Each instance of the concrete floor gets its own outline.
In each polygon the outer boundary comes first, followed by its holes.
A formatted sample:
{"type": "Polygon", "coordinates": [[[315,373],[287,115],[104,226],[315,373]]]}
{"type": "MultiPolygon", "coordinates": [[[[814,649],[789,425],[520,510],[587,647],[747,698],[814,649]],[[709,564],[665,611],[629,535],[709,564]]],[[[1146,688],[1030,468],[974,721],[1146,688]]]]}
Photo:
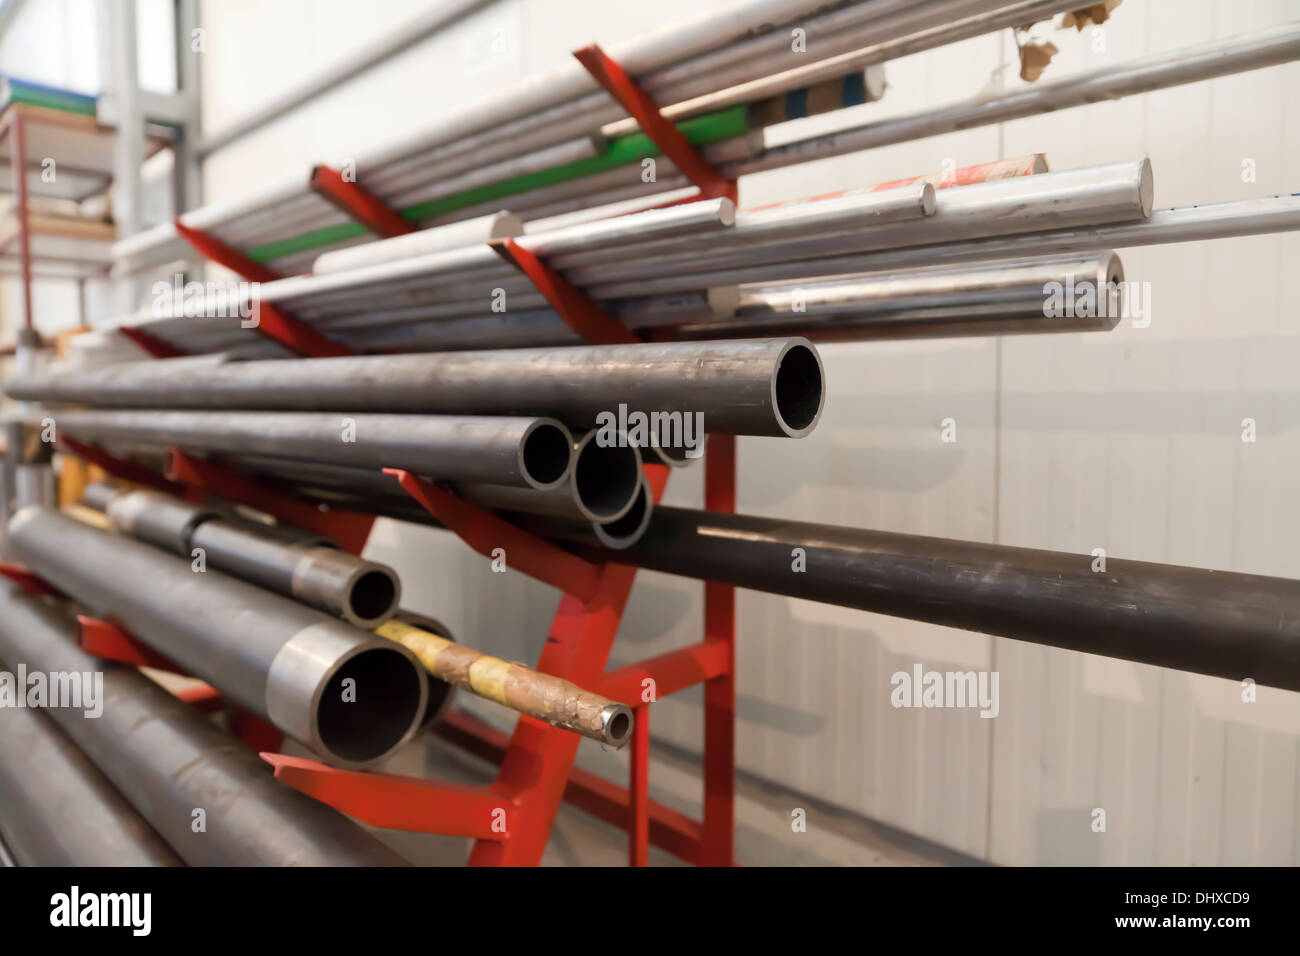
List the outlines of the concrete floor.
{"type": "MultiPolygon", "coordinates": [[[[742,775],[737,780],[736,813],[736,862],[751,866],[890,866],[977,865],[981,862],[768,782],[742,775]],[[791,821],[794,808],[805,810],[806,831],[795,833],[791,821]]],[[[559,810],[542,866],[624,866],[627,861],[626,833],[566,803],[559,810]]],[[[495,767],[438,738],[429,735],[397,754],[383,770],[462,784],[489,784],[495,777],[495,767]]],[[[698,758],[661,743],[651,743],[650,794],[653,799],[696,818],[700,816],[701,779],[698,758]]],[[[464,865],[472,841],[464,838],[372,830],[409,860],[420,865],[464,865]]],[[[591,741],[583,741],[577,765],[617,781],[627,780],[627,754],[607,751],[591,741]]],[[[651,845],[648,862],[654,866],[686,865],[651,845]]]]}

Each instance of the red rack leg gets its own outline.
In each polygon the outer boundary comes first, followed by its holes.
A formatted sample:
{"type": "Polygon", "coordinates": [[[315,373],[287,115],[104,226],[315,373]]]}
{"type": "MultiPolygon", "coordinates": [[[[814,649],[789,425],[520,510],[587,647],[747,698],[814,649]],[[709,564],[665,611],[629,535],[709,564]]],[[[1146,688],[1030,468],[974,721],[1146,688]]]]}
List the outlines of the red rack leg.
{"type": "Polygon", "coordinates": [[[700,154],[676,125],[664,117],[655,103],[627,73],[595,43],[574,52],[574,56],[588,71],[627,111],[638,123],[645,134],[700,190],[705,198],[727,197],[735,201],[737,197],[737,186],[734,180],[727,179],[700,154]]]}
{"type": "Polygon", "coordinates": [[[393,237],[414,232],[416,227],[354,180],[345,179],[339,172],[328,166],[318,164],[311,172],[311,188],[318,194],[373,232],[382,237],[393,237]]]}
{"type": "MultiPolygon", "coordinates": [[[[705,683],[703,861],[705,865],[724,866],[733,864],[734,844],[735,727],[735,593],[732,587],[708,581],[705,585],[705,641],[723,644],[727,660],[726,672],[705,683]]],[[[705,506],[710,510],[732,513],[735,509],[736,442],[733,435],[713,435],[707,445],[705,465],[705,506]]]]}
{"type": "Polygon", "coordinates": [[[649,731],[650,704],[645,704],[635,709],[635,719],[631,741],[629,791],[631,822],[629,837],[629,865],[635,867],[648,866],[649,827],[650,823],[648,785],[650,736],[649,731]]]}

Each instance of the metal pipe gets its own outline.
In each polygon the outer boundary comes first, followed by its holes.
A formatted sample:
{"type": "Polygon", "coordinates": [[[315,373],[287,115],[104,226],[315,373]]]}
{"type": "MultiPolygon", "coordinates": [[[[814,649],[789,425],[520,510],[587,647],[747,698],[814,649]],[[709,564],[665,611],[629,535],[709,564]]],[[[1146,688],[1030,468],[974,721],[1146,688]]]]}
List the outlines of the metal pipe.
{"type": "Polygon", "coordinates": [[[502,210],[497,212],[452,224],[421,230],[402,236],[366,243],[361,246],[322,254],[315,261],[311,271],[315,274],[344,271],[378,263],[403,259],[487,241],[494,238],[513,237],[523,234],[523,222],[513,213],[502,210]]]}
{"type": "Polygon", "coordinates": [[[370,635],[321,613],[210,569],[197,574],[187,561],[130,538],[102,531],[46,508],[24,508],[9,521],[8,542],[16,557],[55,587],[119,625],[247,709],[262,716],[332,764],[363,769],[384,759],[413,736],[425,708],[427,686],[414,658],[375,641],[370,635]]]}
{"type": "Polygon", "coordinates": [[[266,764],[205,716],[135,669],[89,656],[77,646],[78,625],[68,606],[26,595],[16,584],[3,579],[0,585],[0,652],[6,661],[25,663],[30,669],[47,673],[102,673],[104,706],[100,717],[88,718],[79,710],[63,708],[48,711],[49,716],[106,775],[130,804],[146,817],[176,852],[190,865],[249,866],[405,865],[400,857],[336,810],[277,782],[266,764]],[[196,810],[203,810],[205,827],[195,828],[196,810]]]}
{"type": "Polygon", "coordinates": [[[741,306],[732,321],[679,326],[666,331],[672,338],[711,339],[741,335],[804,334],[821,341],[916,337],[938,337],[1111,330],[1124,314],[1122,263],[1114,252],[1093,255],[995,263],[959,268],[944,267],[791,286],[772,286],[743,290],[741,306]]]}
{"type": "MultiPolygon", "coordinates": [[[[102,405],[222,408],[328,408],[414,412],[471,411],[476,414],[519,414],[540,408],[584,430],[601,425],[601,414],[618,416],[620,405],[631,411],[702,414],[705,432],[802,437],[816,425],[823,403],[823,375],[819,355],[807,340],[788,338],[763,341],[593,346],[232,363],[208,370],[185,364],[172,373],[167,359],[7,380],[4,388],[11,397],[102,405]]],[[[449,419],[355,414],[358,442],[343,444],[339,439],[340,417],[324,413],[190,412],[83,412],[67,410],[56,414],[56,425],[67,433],[150,441],[154,444],[200,445],[214,451],[308,458],[341,464],[404,467],[453,480],[519,485],[482,475],[452,475],[443,422],[477,422],[540,422],[536,419],[449,419]],[[418,440],[429,453],[410,466],[384,455],[390,433],[408,446],[418,440]],[[309,444],[291,425],[298,420],[315,422],[319,435],[309,444]]],[[[567,472],[556,454],[556,481],[524,482],[538,488],[557,485],[567,472]]],[[[477,439],[458,457],[479,456],[486,440],[477,439]]],[[[543,469],[519,466],[518,471],[543,475],[543,469]]],[[[520,425],[508,431],[518,441],[520,425]]]]}
{"type": "Polygon", "coordinates": [[[1105,572],[1093,572],[1091,556],[660,506],[643,538],[628,549],[608,553],[608,560],[704,580],[1074,650],[1300,691],[1300,581],[1107,558],[1105,572]],[[795,549],[800,549],[806,572],[791,572],[795,549]]]}
{"type": "Polygon", "coordinates": [[[377,628],[375,633],[404,647],[416,656],[433,676],[523,714],[617,748],[624,746],[632,734],[633,714],[628,706],[582,689],[569,681],[479,652],[398,620],[392,620],[377,628]]]}
{"type": "Polygon", "coordinates": [[[300,534],[295,541],[286,532],[225,520],[217,513],[159,492],[140,490],[115,494],[105,509],[114,531],[132,536],[190,559],[198,549],[206,565],[340,618],[357,627],[369,630],[391,617],[400,602],[401,585],[396,573],[388,566],[351,555],[314,537],[300,534]]]}
{"type": "Polygon", "coordinates": [[[1279,195],[1266,198],[1156,210],[1144,221],[1052,230],[1022,235],[952,242],[832,256],[811,262],[798,261],[765,266],[748,266],[587,288],[588,294],[615,298],[622,295],[667,294],[678,288],[700,288],[708,285],[796,280],[806,277],[812,264],[819,275],[844,275],[913,267],[1049,255],[1079,254],[1101,249],[1132,247],[1295,231],[1300,231],[1300,195],[1279,195]]]}
{"type": "MultiPolygon", "coordinates": [[[[715,251],[698,250],[687,253],[672,249],[650,259],[650,251],[641,247],[646,258],[568,269],[565,277],[598,299],[653,293],[648,286],[629,294],[622,284],[664,277],[678,277],[685,272],[757,267],[871,251],[1141,220],[1151,214],[1153,190],[1151,163],[1145,159],[984,183],[937,191],[935,215],[882,228],[858,231],[836,231],[800,238],[763,241],[732,247],[721,243],[715,251]],[[620,295],[610,295],[611,286],[620,289],[620,295]]],[[[842,273],[826,269],[822,262],[805,262],[802,275],[833,275],[842,273]]],[[[894,190],[868,193],[848,199],[887,195],[894,190]]],[[[815,216],[816,200],[802,214],[815,216]]]]}
{"type": "Polygon", "coordinates": [[[647,530],[655,508],[648,480],[643,474],[632,507],[620,517],[611,521],[582,523],[570,520],[552,520],[529,515],[517,515],[525,527],[547,537],[589,545],[598,544],[612,550],[622,550],[632,546],[642,538],[647,530]]]}
{"type": "Polygon", "coordinates": [[[637,448],[627,443],[626,435],[618,433],[613,444],[602,444],[602,433],[592,430],[576,441],[572,479],[567,486],[541,492],[497,485],[457,484],[452,486],[461,497],[488,508],[564,517],[597,522],[612,521],[621,517],[634,506],[641,479],[641,454],[637,448]]]}
{"type": "MultiPolygon", "coordinates": [[[[54,418],[61,433],[96,441],[116,441],[211,452],[263,454],[375,468],[406,468],[439,480],[486,482],[545,490],[562,484],[569,474],[573,440],[567,428],[553,419],[525,417],[341,414],[304,412],[244,412],[62,410],[54,418]]],[[[230,370],[278,363],[231,364],[230,370]]],[[[286,360],[290,366],[302,360],[286,360]]]]}
{"type": "Polygon", "coordinates": [[[17,865],[51,867],[181,866],[182,861],[93,764],[48,718],[30,709],[7,706],[0,709],[0,835],[17,865]]]}
{"type": "Polygon", "coordinates": [[[1300,58],[1300,25],[1292,23],[1177,50],[1158,53],[1053,82],[1033,84],[992,100],[975,100],[841,129],[763,150],[755,156],[727,168],[728,175],[737,176],[962,130],[1172,87],[1280,64],[1300,58]]]}

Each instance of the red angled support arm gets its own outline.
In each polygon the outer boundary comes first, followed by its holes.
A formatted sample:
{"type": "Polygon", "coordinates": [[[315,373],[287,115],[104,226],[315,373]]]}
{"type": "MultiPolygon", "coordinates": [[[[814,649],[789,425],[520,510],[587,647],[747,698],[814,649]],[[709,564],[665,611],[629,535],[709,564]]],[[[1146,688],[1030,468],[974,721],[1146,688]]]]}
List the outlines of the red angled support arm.
{"type": "Polygon", "coordinates": [[[528,250],[518,245],[512,238],[490,239],[489,244],[501,257],[524,273],[575,333],[591,344],[627,344],[641,341],[582,291],[528,250]]]}
{"type": "Polygon", "coordinates": [[[202,488],[206,492],[266,512],[287,523],[332,538],[344,550],[357,555],[363,549],[374,519],[372,515],[340,510],[324,510],[311,503],[253,480],[211,461],[194,457],[173,447],[168,453],[168,476],[177,482],[202,488]]]}
{"type": "Polygon", "coordinates": [[[13,564],[5,563],[0,563],[0,575],[18,584],[27,594],[38,597],[50,596],[59,597],[63,596],[59,591],[50,585],[42,578],[23,568],[13,564]]]}
{"type": "Polygon", "coordinates": [[[490,558],[495,549],[504,549],[508,564],[569,594],[585,599],[596,593],[599,584],[601,568],[507,522],[493,513],[463,500],[451,493],[405,470],[385,468],[385,473],[397,479],[402,488],[424,508],[479,553],[490,558]]]}
{"type": "Polygon", "coordinates": [[[415,231],[415,226],[354,180],[345,179],[339,172],[328,166],[318,165],[313,168],[311,176],[311,189],[374,233],[386,238],[403,235],[415,231]]]}
{"type": "Polygon", "coordinates": [[[164,341],[140,329],[130,326],[121,326],[116,329],[122,335],[153,358],[170,358],[182,356],[187,353],[164,341]]]}
{"type": "Polygon", "coordinates": [[[362,773],[327,766],[316,761],[282,754],[263,752],[261,757],[275,768],[275,776],[283,783],[373,826],[409,831],[432,832],[491,841],[504,841],[510,837],[509,827],[515,811],[514,802],[486,787],[463,786],[377,772],[362,773]]]}
{"type": "Polygon", "coordinates": [[[79,644],[82,649],[93,656],[135,666],[145,666],[185,676],[190,676],[187,672],[137,638],[112,623],[96,618],[83,615],[76,615],[79,626],[79,644]]]}
{"type": "Polygon", "coordinates": [[[573,55],[596,80],[637,122],[647,137],[697,186],[704,197],[737,199],[737,183],[723,175],[702,156],[679,129],[663,115],[655,102],[619,64],[608,56],[598,45],[593,44],[575,51],[573,55]]]}
{"type": "Polygon", "coordinates": [[[282,277],[270,269],[254,261],[238,250],[203,232],[186,226],[178,218],[173,221],[174,227],[179,235],[183,238],[205,259],[221,265],[231,270],[247,281],[256,282],[270,282],[282,277]]]}
{"type": "Polygon", "coordinates": [[[56,441],[58,446],[90,464],[96,465],[112,476],[126,482],[140,485],[179,496],[184,496],[187,490],[184,485],[167,479],[148,468],[115,457],[98,447],[87,445],[66,436],[59,436],[56,441]]]}

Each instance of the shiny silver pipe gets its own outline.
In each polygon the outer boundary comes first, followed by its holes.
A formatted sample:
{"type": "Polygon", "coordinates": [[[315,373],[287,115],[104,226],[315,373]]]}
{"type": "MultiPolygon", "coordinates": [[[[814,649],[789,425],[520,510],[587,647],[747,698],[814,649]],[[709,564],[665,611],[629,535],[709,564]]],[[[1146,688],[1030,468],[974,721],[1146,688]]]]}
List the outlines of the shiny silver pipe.
{"type": "MultiPolygon", "coordinates": [[[[63,734],[51,719],[30,708],[0,707],[0,835],[17,865],[47,867],[101,867],[180,866],[184,863],[79,748],[63,734]]],[[[7,580],[0,587],[0,602],[4,601],[3,589],[18,590],[7,580]]]]}
{"type": "MultiPolygon", "coordinates": [[[[273,455],[380,469],[388,467],[408,469],[438,480],[486,482],[545,490],[562,484],[570,472],[572,438],[567,428],[553,419],[518,417],[346,414],[299,412],[62,410],[53,414],[58,432],[87,440],[174,447],[198,451],[273,455]]],[[[234,363],[227,370],[250,369],[273,363],[234,363]]]]}
{"type": "Polygon", "coordinates": [[[135,669],[92,657],[77,647],[78,625],[69,606],[28,595],[10,581],[0,581],[0,653],[8,663],[24,662],[29,669],[49,673],[103,673],[104,706],[101,716],[91,719],[75,708],[52,709],[47,713],[189,865],[276,866],[405,865],[405,861],[341,813],[278,782],[265,762],[202,714],[135,669]],[[196,828],[196,810],[203,810],[205,826],[196,828]]]}
{"type": "Polygon", "coordinates": [[[611,521],[622,517],[634,505],[640,484],[642,459],[639,450],[627,443],[626,436],[619,433],[612,444],[602,444],[602,433],[592,430],[576,441],[572,479],[568,486],[542,492],[496,485],[458,484],[453,486],[457,493],[468,500],[488,508],[564,517],[596,522],[611,521]]]}
{"type": "Polygon", "coordinates": [[[751,266],[610,285],[586,290],[606,296],[666,294],[677,288],[697,288],[713,284],[792,281],[807,277],[812,265],[821,276],[876,272],[913,267],[1051,255],[1079,254],[1098,249],[1123,248],[1284,232],[1300,231],[1300,195],[1280,195],[1265,198],[1156,210],[1146,220],[1026,234],[832,256],[811,262],[798,261],[766,266],[751,266]]]}
{"type": "Polygon", "coordinates": [[[933,338],[975,335],[1026,334],[1083,331],[1107,331],[1114,328],[1124,313],[1124,271],[1118,256],[1111,251],[1094,255],[993,263],[961,268],[943,267],[790,286],[760,287],[742,291],[742,304],[733,321],[681,326],[666,331],[672,338],[707,339],[741,335],[804,334],[820,341],[895,338],[933,338]]]}
{"type": "MultiPolygon", "coordinates": [[[[565,276],[600,300],[665,291],[643,283],[668,276],[677,285],[683,275],[707,270],[746,269],[888,249],[1143,220],[1152,213],[1153,185],[1150,161],[1146,159],[996,181],[937,191],[935,215],[882,228],[850,232],[835,232],[790,240],[782,239],[684,254],[672,252],[651,259],[623,261],[570,269],[565,276]]],[[[802,264],[803,276],[842,274],[817,261],[802,264]]],[[[815,210],[816,200],[806,205],[815,210]]]]}
{"type": "Polygon", "coordinates": [[[207,681],[232,700],[263,717],[331,763],[355,770],[373,766],[408,741],[418,728],[428,694],[423,673],[414,657],[324,614],[213,570],[196,573],[190,562],[133,539],[94,528],[48,508],[26,508],[8,522],[8,543],[14,555],[35,573],[103,618],[114,621],[192,674],[207,681]]]}
{"type": "Polygon", "coordinates": [[[453,224],[416,231],[407,235],[365,243],[360,246],[323,254],[316,258],[312,270],[314,274],[344,271],[378,263],[392,261],[488,241],[492,239],[519,236],[523,231],[523,223],[514,213],[503,210],[453,224]]]}
{"type": "MultiPolygon", "coordinates": [[[[316,537],[226,520],[219,514],[157,491],[125,491],[111,498],[105,510],[114,530],[140,539],[190,559],[199,551],[206,565],[343,619],[354,626],[369,630],[391,617],[400,602],[400,580],[390,567],[343,552],[316,537]]],[[[88,504],[101,496],[94,494],[82,501],[88,504]]]]}
{"type": "Polygon", "coordinates": [[[736,176],[1002,122],[1018,118],[1105,101],[1276,65],[1300,58],[1300,25],[1292,23],[1172,51],[1161,52],[1107,68],[1103,67],[1053,82],[1037,83],[990,100],[977,100],[841,129],[763,150],[753,158],[727,166],[727,175],[736,176]]]}
{"type": "Polygon", "coordinates": [[[500,426],[515,444],[478,438],[481,422],[528,423],[534,430],[542,419],[450,419],[358,414],[371,408],[397,412],[469,411],[481,415],[518,414],[541,408],[586,431],[626,411],[703,414],[704,432],[803,437],[813,429],[822,409],[824,386],[820,357],[808,341],[795,338],[764,341],[617,345],[231,363],[207,370],[184,364],[173,374],[166,359],[5,381],[9,396],[99,405],[222,408],[346,408],[357,423],[357,442],[340,442],[340,416],[324,413],[59,411],[55,426],[70,434],[196,447],[236,454],[262,454],[365,466],[408,467],[437,478],[544,487],[558,485],[568,471],[556,453],[552,470],[528,462],[511,463],[512,472],[555,480],[503,481],[481,474],[449,474],[454,456],[478,459],[485,447],[515,451],[528,432],[522,425],[500,426]],[[473,429],[474,441],[450,448],[444,431],[473,429]],[[401,454],[405,445],[420,441],[421,456],[401,454]],[[298,421],[315,423],[311,433],[298,421]]]}

